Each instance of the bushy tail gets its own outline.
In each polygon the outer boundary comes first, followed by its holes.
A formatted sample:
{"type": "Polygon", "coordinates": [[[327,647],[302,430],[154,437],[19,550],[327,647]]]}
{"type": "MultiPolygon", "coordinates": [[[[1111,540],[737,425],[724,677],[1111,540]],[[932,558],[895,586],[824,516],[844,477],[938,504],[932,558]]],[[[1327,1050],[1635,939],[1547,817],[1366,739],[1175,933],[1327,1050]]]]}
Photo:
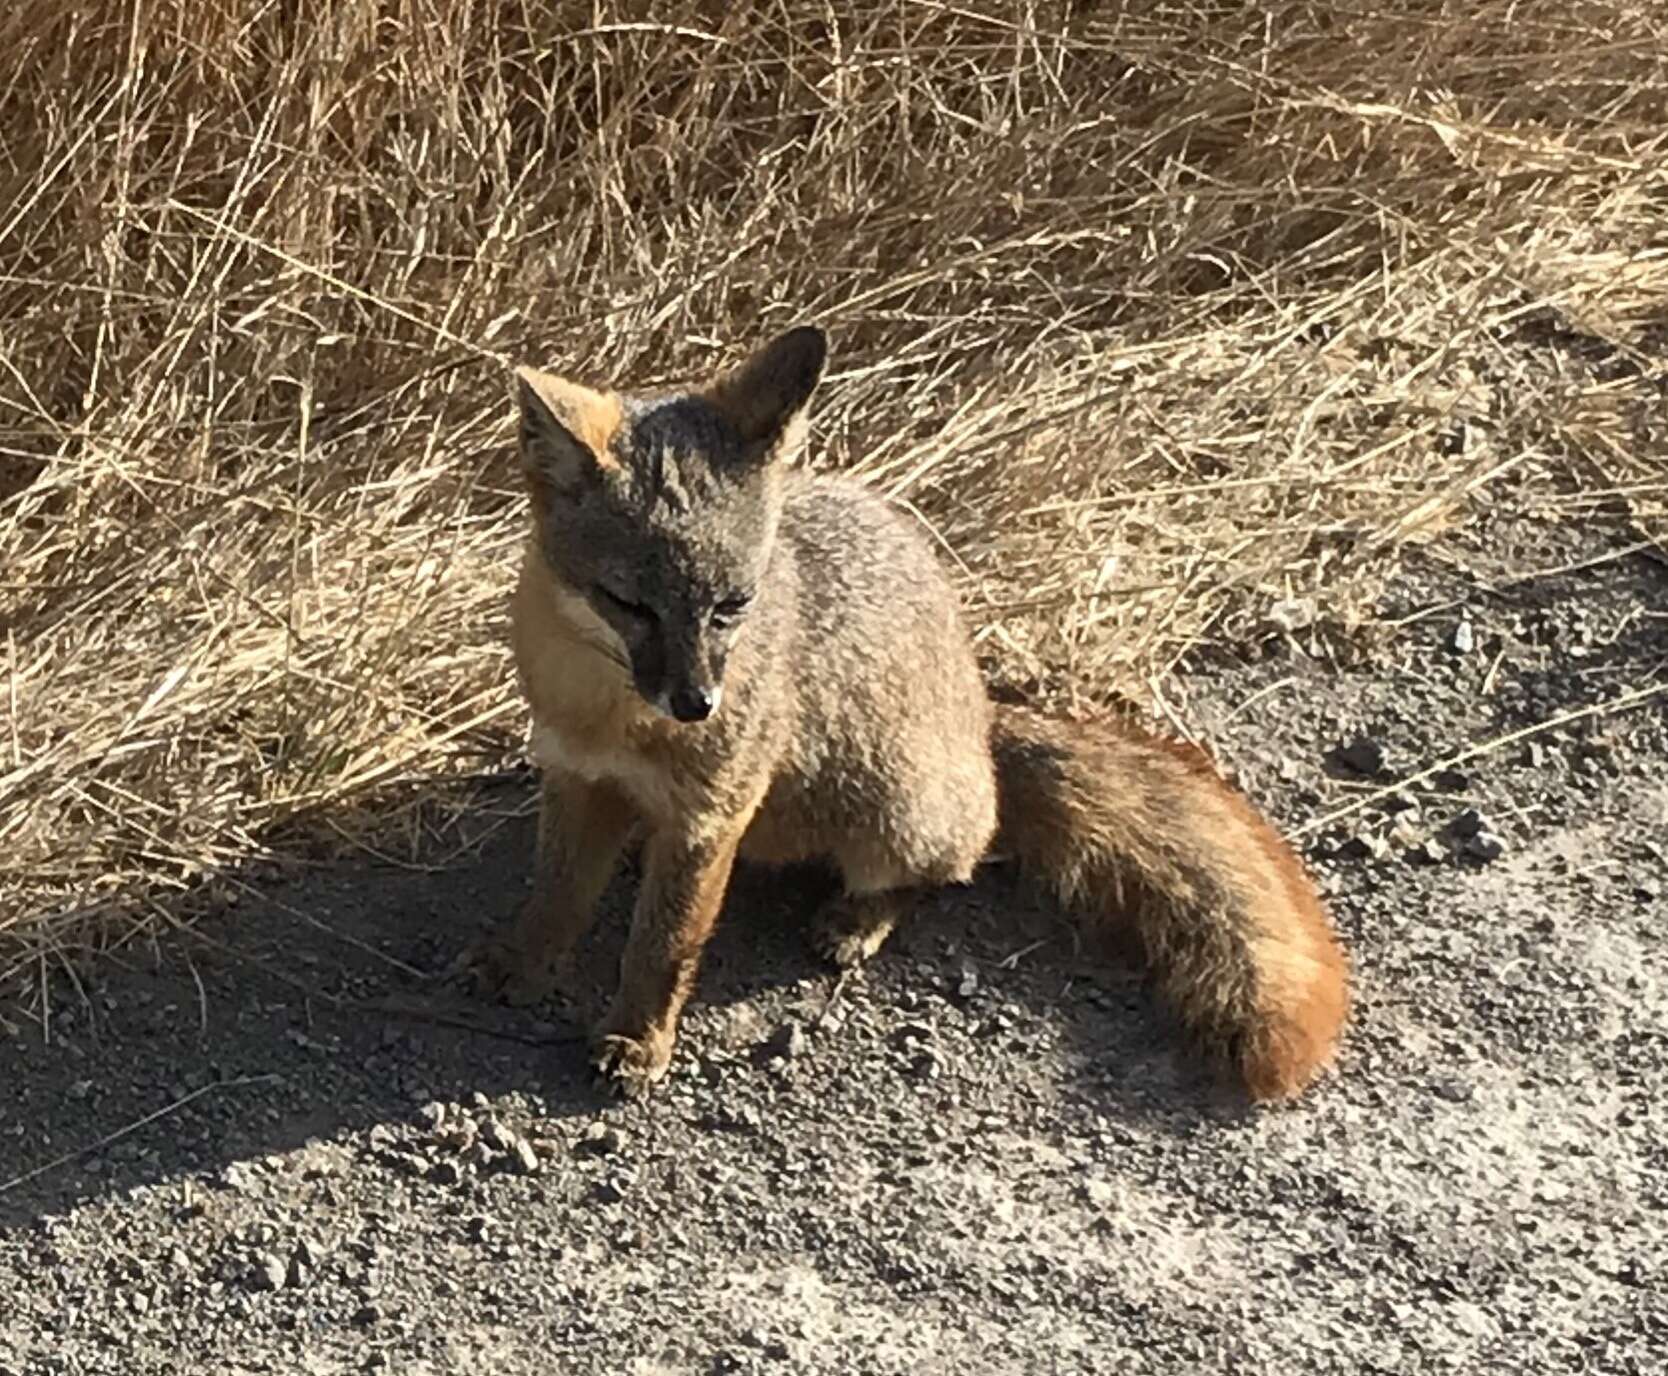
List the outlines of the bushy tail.
{"type": "Polygon", "coordinates": [[[997,848],[1111,941],[1133,950],[1201,1049],[1235,1066],[1254,1100],[1280,1099],[1297,1094],[1325,1067],[1349,1010],[1348,963],[1301,863],[1271,825],[1219,777],[1207,757],[1192,747],[1107,727],[1058,722],[1020,708],[997,706],[993,742],[999,780],[1001,827],[997,848]]]}

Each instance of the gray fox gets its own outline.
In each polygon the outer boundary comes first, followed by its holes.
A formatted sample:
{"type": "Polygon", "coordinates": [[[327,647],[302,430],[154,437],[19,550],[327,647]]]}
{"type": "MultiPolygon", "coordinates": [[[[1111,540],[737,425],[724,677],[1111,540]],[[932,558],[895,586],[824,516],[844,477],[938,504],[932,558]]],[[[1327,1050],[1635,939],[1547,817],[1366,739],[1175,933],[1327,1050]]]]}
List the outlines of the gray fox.
{"type": "Polygon", "coordinates": [[[1348,1010],[1348,964],[1313,888],[1287,844],[1195,748],[1104,725],[1073,724],[989,700],[953,588],[918,528],[857,482],[793,467],[828,349],[823,332],[806,326],[782,334],[725,375],[666,396],[617,395],[528,368],[519,370],[520,454],[531,498],[532,529],[513,602],[513,645],[543,776],[533,892],[517,921],[470,953],[480,983],[514,1003],[535,1001],[554,987],[557,963],[583,936],[624,847],[642,839],[642,877],[613,1002],[592,1037],[596,1071],[626,1094],[660,1080],[735,862],[832,861],[843,885],[813,926],[820,949],[840,967],[864,961],[880,947],[915,890],[966,882],[989,855],[1013,859],[1094,932],[1138,956],[1196,1044],[1233,1068],[1254,1100],[1293,1096],[1329,1062],[1348,1010]]]}

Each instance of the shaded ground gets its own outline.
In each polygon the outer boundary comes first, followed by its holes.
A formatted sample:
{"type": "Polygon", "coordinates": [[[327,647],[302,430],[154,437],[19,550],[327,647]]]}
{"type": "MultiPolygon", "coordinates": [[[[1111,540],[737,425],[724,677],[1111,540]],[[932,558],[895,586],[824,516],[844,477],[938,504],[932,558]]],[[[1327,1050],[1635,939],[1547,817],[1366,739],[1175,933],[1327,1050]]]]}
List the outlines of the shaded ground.
{"type": "MultiPolygon", "coordinates": [[[[102,976],[86,994],[54,982],[52,1012],[11,1009],[0,1065],[0,1372],[230,1372],[1187,1371],[1258,1365],[1275,1372],[1656,1372],[1668,1346],[1668,711],[1660,697],[1622,716],[1585,718],[1500,748],[1302,838],[1359,965],[1359,1010],[1339,1072],[1291,1111],[1247,1112],[1170,1054],[1171,1037],[1132,979],[1082,965],[1063,930],[995,876],[972,893],[946,896],[840,992],[799,940],[808,879],[748,876],[736,892],[666,1091],[642,1106],[595,1099],[560,1024],[433,995],[395,964],[432,971],[520,895],[530,833],[517,787],[482,815],[480,847],[433,872],[393,867],[335,868],[286,885],[102,976]],[[492,1031],[386,1012],[392,994],[492,1031]]],[[[1521,526],[1485,532],[1416,568],[1384,617],[1401,623],[1370,656],[1276,635],[1256,662],[1199,662],[1185,678],[1188,708],[1250,791],[1289,827],[1312,823],[1385,781],[1668,673],[1668,569],[1613,542],[1521,526]],[[1384,779],[1364,779],[1334,752],[1364,736],[1383,752],[1384,779]],[[1473,648],[1452,648],[1462,618],[1473,648]]],[[[594,981],[606,977],[617,926],[589,958],[594,981]]]]}

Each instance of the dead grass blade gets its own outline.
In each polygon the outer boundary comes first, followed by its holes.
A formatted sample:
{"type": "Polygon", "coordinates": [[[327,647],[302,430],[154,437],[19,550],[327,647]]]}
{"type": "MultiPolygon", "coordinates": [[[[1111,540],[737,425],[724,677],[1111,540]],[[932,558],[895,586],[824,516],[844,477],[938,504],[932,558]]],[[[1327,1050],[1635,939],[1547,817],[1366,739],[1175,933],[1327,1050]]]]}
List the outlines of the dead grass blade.
{"type": "Polygon", "coordinates": [[[1261,636],[1270,602],[1303,597],[1340,629],[1366,617],[1404,550],[1502,504],[1557,520],[1630,519],[1645,540],[1665,535],[1661,383],[1668,370],[1667,11],[1635,0],[1313,5],[822,3],[651,5],[415,0],[275,6],[251,0],[72,1],[0,12],[0,512],[0,977],[142,929],[150,909],[216,874],[302,844],[415,844],[446,780],[493,772],[515,757],[522,723],[500,630],[522,524],[508,442],[506,360],[557,364],[608,381],[655,382],[711,369],[772,328],[809,315],[833,329],[837,362],[818,421],[816,462],[856,470],[920,515],[958,571],[993,675],[1047,699],[1143,694],[1195,643],[1261,636]]]}

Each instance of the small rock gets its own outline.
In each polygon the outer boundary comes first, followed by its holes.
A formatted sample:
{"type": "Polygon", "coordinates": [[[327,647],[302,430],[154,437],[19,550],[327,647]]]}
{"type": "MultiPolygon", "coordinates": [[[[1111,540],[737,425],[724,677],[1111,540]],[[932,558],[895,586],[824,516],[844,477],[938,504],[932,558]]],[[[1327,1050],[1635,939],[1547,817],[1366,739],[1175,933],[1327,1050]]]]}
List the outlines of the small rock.
{"type": "Polygon", "coordinates": [[[1487,862],[1491,862],[1501,857],[1506,849],[1503,841],[1497,834],[1484,830],[1468,838],[1464,843],[1466,853],[1474,858],[1487,862]]]}
{"type": "Polygon", "coordinates": [[[1390,845],[1387,839],[1372,833],[1362,833],[1349,838],[1338,847],[1338,855],[1342,858],[1350,860],[1384,860],[1390,855],[1390,845]]]}
{"type": "Polygon", "coordinates": [[[1116,1202],[1116,1190],[1110,1182],[1102,1179],[1091,1179],[1084,1182],[1080,1188],[1081,1197],[1090,1205],[1097,1209],[1107,1209],[1116,1202]]]}
{"type": "Polygon", "coordinates": [[[1501,1332],[1498,1322],[1479,1306],[1467,1301],[1455,1301],[1447,1307],[1447,1312],[1458,1329],[1472,1337],[1482,1340],[1497,1340],[1501,1332]]]}
{"type": "Polygon", "coordinates": [[[1441,864],[1446,858],[1446,852],[1440,842],[1433,838],[1428,838],[1409,851],[1409,859],[1418,864],[1441,864]]]}
{"type": "Polygon", "coordinates": [[[277,1291],[285,1286],[289,1269],[284,1260],[272,1253],[261,1253],[254,1257],[249,1279],[254,1288],[265,1291],[277,1291]]]}
{"type": "Polygon", "coordinates": [[[607,1156],[620,1152],[626,1144],[626,1137],[618,1128],[602,1123],[592,1123],[575,1145],[575,1151],[583,1154],[607,1156]]]}
{"type": "Polygon", "coordinates": [[[979,978],[977,968],[970,962],[965,962],[960,966],[957,988],[958,996],[965,999],[970,998],[977,992],[979,985],[979,978]]]}
{"type": "Polygon", "coordinates": [[[220,1181],[227,1187],[234,1190],[244,1190],[254,1186],[255,1176],[253,1169],[247,1162],[233,1161],[224,1166],[219,1175],[220,1181]]]}
{"type": "Polygon", "coordinates": [[[437,1135],[438,1144],[452,1151],[460,1153],[467,1152],[474,1145],[479,1131],[476,1123],[472,1118],[465,1116],[444,1126],[437,1135]]]}
{"type": "Polygon", "coordinates": [[[1341,747],[1337,752],[1338,761],[1356,773],[1366,776],[1376,776],[1385,769],[1385,753],[1382,745],[1371,737],[1361,736],[1341,747]]]}
{"type": "Polygon", "coordinates": [[[1410,819],[1400,818],[1392,825],[1388,837],[1392,845],[1411,851],[1421,846],[1425,839],[1422,829],[1410,819]]]}
{"type": "Polygon", "coordinates": [[[1456,815],[1449,824],[1449,832],[1453,837],[1463,840],[1476,836],[1484,829],[1483,817],[1476,808],[1466,808],[1456,815]]]}
{"type": "Polygon", "coordinates": [[[1539,740],[1532,740],[1527,743],[1525,753],[1524,762],[1531,767],[1540,768],[1546,763],[1546,750],[1539,740]]]}
{"type": "Polygon", "coordinates": [[[445,1121],[447,1116],[446,1104],[436,1101],[432,1101],[423,1105],[419,1112],[422,1121],[433,1131],[438,1131],[445,1121]]]}
{"type": "Polygon", "coordinates": [[[803,1054],[807,1045],[806,1035],[799,1022],[793,1019],[788,1019],[775,1030],[766,1044],[767,1054],[787,1059],[793,1059],[803,1054]]]}
{"type": "Polygon", "coordinates": [[[521,1173],[529,1175],[536,1174],[542,1165],[537,1152],[528,1140],[517,1137],[510,1152],[510,1157],[515,1166],[521,1173]]]}
{"type": "Polygon", "coordinates": [[[481,1140],[494,1151],[509,1152],[517,1136],[496,1118],[488,1118],[480,1130],[481,1140]]]}
{"type": "Polygon", "coordinates": [[[1449,647],[1454,653],[1463,655],[1471,653],[1475,647],[1475,636],[1473,626],[1469,619],[1461,619],[1454,628],[1449,639],[1449,647]]]}

